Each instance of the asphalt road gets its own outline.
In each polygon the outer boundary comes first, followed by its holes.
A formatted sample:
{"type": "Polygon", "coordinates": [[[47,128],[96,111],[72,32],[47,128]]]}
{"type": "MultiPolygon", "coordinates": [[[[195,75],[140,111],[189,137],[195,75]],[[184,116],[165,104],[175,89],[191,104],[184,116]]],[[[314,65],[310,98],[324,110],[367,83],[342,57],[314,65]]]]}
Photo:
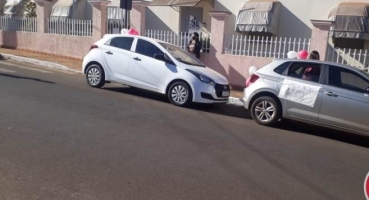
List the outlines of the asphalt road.
{"type": "Polygon", "coordinates": [[[323,199],[346,200],[364,200],[363,184],[365,176],[369,171],[369,138],[306,125],[299,123],[286,123],[278,128],[267,128],[256,125],[250,118],[250,114],[241,107],[196,105],[189,109],[172,106],[163,96],[140,90],[111,84],[101,89],[90,88],[81,75],[65,73],[16,63],[8,64],[4,60],[0,63],[0,200],[68,199],[85,200],[135,199],[172,200],[216,199],[233,200],[239,199],[246,200],[318,200],[323,199]]]}

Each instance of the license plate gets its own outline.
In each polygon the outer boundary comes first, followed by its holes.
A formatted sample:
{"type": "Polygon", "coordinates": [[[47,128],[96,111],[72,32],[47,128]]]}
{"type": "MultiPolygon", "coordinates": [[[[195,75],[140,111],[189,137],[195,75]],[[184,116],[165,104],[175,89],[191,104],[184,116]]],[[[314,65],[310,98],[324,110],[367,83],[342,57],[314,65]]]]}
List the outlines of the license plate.
{"type": "Polygon", "coordinates": [[[230,92],[228,91],[223,91],[222,94],[223,97],[227,97],[230,96],[230,92]]]}

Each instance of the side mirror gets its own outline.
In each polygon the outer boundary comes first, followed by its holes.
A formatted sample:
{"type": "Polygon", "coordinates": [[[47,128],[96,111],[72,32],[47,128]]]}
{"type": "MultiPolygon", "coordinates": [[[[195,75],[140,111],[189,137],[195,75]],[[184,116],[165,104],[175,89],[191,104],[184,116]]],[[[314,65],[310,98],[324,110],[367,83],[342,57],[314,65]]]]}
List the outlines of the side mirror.
{"type": "Polygon", "coordinates": [[[175,65],[175,64],[167,54],[155,54],[154,57],[156,59],[164,62],[167,63],[174,65],[175,65]]]}
{"type": "Polygon", "coordinates": [[[156,54],[155,53],[154,58],[161,61],[167,62],[167,60],[164,54],[156,54]]]}
{"type": "Polygon", "coordinates": [[[174,64],[171,59],[167,54],[164,54],[164,56],[166,60],[167,61],[171,63],[172,64],[174,64]]]}
{"type": "Polygon", "coordinates": [[[369,94],[369,87],[367,87],[368,88],[364,91],[369,94]]]}

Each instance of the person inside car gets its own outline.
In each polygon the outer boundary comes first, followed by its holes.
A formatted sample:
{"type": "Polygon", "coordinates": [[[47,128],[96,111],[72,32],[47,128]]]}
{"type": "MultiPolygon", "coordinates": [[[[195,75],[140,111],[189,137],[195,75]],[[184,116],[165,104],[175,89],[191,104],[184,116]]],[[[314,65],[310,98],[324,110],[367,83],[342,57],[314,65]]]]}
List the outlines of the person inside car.
{"type": "Polygon", "coordinates": [[[314,67],[307,67],[304,72],[302,78],[304,80],[312,81],[317,82],[319,82],[320,72],[320,70],[318,68],[314,67]]]}
{"type": "Polygon", "coordinates": [[[313,60],[320,60],[320,56],[318,52],[314,50],[314,51],[311,52],[309,58],[313,60]]]}

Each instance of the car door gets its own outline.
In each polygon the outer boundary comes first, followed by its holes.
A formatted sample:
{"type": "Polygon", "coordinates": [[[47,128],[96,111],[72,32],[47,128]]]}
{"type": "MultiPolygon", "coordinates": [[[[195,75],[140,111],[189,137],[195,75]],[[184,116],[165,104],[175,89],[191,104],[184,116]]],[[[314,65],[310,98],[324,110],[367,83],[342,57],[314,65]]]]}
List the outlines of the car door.
{"type": "Polygon", "coordinates": [[[137,39],[135,50],[132,54],[130,64],[129,71],[129,75],[132,80],[137,84],[141,85],[146,88],[156,91],[162,91],[162,87],[164,86],[166,74],[168,70],[168,66],[169,64],[163,61],[155,59],[154,56],[158,54],[164,55],[164,52],[158,48],[155,44],[143,39],[137,39]]]}
{"type": "Polygon", "coordinates": [[[119,81],[126,81],[127,79],[131,55],[131,51],[132,45],[134,38],[130,37],[123,37],[119,36],[111,39],[103,45],[102,50],[104,61],[104,62],[108,68],[110,73],[110,77],[114,80],[119,81]]]}
{"type": "Polygon", "coordinates": [[[320,110],[322,96],[321,83],[322,78],[321,77],[322,65],[320,64],[309,62],[293,62],[279,79],[278,84],[280,91],[279,96],[286,109],[287,115],[291,117],[295,117],[300,118],[311,121],[318,121],[319,110],[320,110]],[[311,69],[309,73],[309,69],[311,69]]]}
{"type": "Polygon", "coordinates": [[[368,118],[369,114],[369,92],[368,94],[369,80],[365,76],[353,70],[333,65],[329,67],[328,77],[326,83],[323,87],[324,94],[323,97],[321,110],[319,116],[319,121],[323,123],[346,128],[367,132],[369,132],[369,122],[368,118]]]}

